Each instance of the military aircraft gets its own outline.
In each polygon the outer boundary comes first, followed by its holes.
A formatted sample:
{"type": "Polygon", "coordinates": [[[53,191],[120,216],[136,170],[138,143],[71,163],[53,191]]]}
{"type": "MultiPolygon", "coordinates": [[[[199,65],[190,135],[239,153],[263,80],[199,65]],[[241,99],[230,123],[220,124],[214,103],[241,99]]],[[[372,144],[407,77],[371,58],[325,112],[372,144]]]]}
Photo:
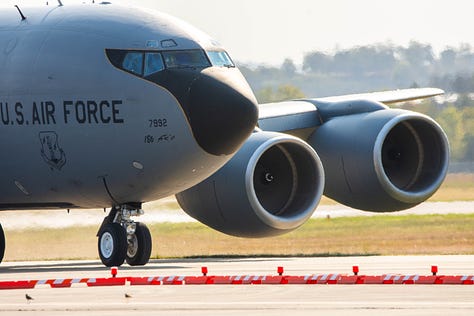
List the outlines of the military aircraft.
{"type": "MultiPolygon", "coordinates": [[[[302,225],[314,212],[323,194],[348,206],[374,212],[396,211],[412,207],[426,200],[440,187],[446,175],[449,158],[448,140],[440,126],[429,117],[414,112],[388,108],[386,104],[438,95],[444,92],[434,88],[399,90],[366,94],[298,100],[258,105],[251,89],[224,48],[212,38],[179,20],[164,14],[142,9],[113,5],[108,2],[64,6],[59,2],[41,7],[14,7],[0,11],[0,210],[112,208],[98,230],[98,253],[105,266],[144,265],[149,261],[152,246],[150,233],[145,224],[132,220],[142,214],[142,203],[174,195],[185,212],[206,225],[230,235],[245,237],[264,237],[286,233],[302,225]]],[[[0,255],[4,254],[5,238],[0,225],[0,255]]]]}

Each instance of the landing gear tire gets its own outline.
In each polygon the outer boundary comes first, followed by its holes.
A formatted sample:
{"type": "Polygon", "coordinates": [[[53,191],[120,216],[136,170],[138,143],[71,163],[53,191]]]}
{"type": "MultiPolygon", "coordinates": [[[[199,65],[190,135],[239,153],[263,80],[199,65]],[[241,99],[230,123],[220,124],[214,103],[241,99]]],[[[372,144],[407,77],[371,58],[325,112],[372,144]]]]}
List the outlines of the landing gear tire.
{"type": "Polygon", "coordinates": [[[148,263],[151,253],[152,245],[152,241],[150,232],[148,228],[145,224],[136,221],[136,226],[135,233],[128,237],[128,246],[126,256],[126,262],[131,266],[135,266],[144,265],[148,263]]]}
{"type": "Polygon", "coordinates": [[[99,255],[102,262],[105,266],[110,267],[115,266],[119,266],[123,264],[127,255],[127,237],[125,229],[121,225],[117,223],[108,223],[104,225],[99,233],[98,244],[99,255]]]}
{"type": "Polygon", "coordinates": [[[3,229],[0,223],[0,262],[2,262],[4,256],[5,248],[5,238],[3,229]]]}

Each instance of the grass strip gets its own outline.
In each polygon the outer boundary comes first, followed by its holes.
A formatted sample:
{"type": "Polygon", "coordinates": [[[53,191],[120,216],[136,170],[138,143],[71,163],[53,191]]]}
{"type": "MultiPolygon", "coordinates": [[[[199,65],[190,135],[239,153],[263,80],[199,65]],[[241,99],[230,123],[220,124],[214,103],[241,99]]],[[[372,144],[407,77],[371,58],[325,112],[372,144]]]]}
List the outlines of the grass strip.
{"type": "MultiPolygon", "coordinates": [[[[367,217],[348,217],[325,219],[312,219],[295,231],[282,236],[259,239],[247,239],[228,236],[213,230],[199,223],[157,223],[149,225],[153,238],[152,258],[185,258],[279,256],[326,256],[407,255],[474,254],[474,214],[450,214],[448,215],[408,215],[403,216],[391,215],[367,217]]],[[[33,260],[88,259],[97,258],[97,227],[77,227],[60,229],[38,229],[6,231],[7,245],[5,261],[33,260]]]]}

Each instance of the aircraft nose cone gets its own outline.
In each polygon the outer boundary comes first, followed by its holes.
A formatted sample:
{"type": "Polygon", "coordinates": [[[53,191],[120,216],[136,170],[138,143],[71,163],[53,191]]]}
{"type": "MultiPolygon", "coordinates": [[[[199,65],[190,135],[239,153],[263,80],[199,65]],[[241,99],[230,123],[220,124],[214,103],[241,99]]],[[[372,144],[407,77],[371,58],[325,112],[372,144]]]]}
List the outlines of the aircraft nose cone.
{"type": "Polygon", "coordinates": [[[258,112],[256,99],[246,81],[237,69],[230,69],[210,68],[204,70],[199,77],[194,80],[189,91],[190,100],[189,115],[191,126],[195,137],[200,146],[209,153],[215,155],[229,155],[236,151],[254,130],[258,119],[258,112]]]}

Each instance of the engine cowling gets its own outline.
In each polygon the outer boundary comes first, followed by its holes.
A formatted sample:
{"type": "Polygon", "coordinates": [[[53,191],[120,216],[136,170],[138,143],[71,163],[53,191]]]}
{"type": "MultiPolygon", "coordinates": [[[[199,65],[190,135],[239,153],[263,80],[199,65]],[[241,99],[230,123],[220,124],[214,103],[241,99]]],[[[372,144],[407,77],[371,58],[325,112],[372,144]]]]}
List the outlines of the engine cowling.
{"type": "Polygon", "coordinates": [[[428,199],[441,185],[446,175],[449,161],[449,145],[446,135],[440,126],[429,117],[410,111],[386,109],[368,113],[356,114],[331,118],[314,132],[308,141],[318,153],[322,160],[326,175],[325,195],[343,204],[363,210],[380,212],[401,210],[412,207],[428,199]]]}
{"type": "Polygon", "coordinates": [[[313,213],[321,198],[324,186],[324,173],[320,159],[314,150],[305,142],[289,135],[269,132],[257,132],[252,134],[243,146],[228,163],[208,179],[189,189],[176,195],[178,202],[185,212],[202,223],[224,233],[241,237],[264,237],[282,234],[297,228],[305,222],[313,213]]]}

